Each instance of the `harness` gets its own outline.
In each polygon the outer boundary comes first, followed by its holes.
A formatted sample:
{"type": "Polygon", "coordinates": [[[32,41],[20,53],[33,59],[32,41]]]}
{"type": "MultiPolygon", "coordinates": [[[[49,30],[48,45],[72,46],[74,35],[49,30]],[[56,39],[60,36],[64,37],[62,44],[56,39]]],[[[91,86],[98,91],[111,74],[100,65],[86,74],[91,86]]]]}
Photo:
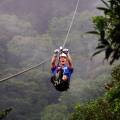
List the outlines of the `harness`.
{"type": "Polygon", "coordinates": [[[55,88],[59,91],[66,91],[69,87],[69,79],[67,80],[62,80],[63,74],[63,69],[60,65],[60,54],[65,53],[62,48],[61,46],[60,51],[58,57],[58,61],[56,69],[56,73],[54,77],[53,75],[51,78],[51,81],[55,88]]]}
{"type": "Polygon", "coordinates": [[[56,75],[57,76],[52,76],[51,79],[51,81],[53,85],[56,89],[56,90],[61,91],[67,91],[69,88],[69,79],[67,80],[62,80],[63,75],[63,71],[62,68],[59,72],[58,76],[56,75]]]}

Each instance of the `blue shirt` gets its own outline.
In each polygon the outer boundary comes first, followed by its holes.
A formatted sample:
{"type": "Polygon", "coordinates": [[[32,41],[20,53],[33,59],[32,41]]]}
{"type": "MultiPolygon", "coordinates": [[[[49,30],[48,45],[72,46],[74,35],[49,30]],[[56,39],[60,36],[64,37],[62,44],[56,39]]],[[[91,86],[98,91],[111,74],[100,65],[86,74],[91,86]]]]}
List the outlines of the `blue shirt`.
{"type": "MultiPolygon", "coordinates": [[[[66,65],[65,64],[62,68],[63,72],[63,75],[66,75],[70,80],[71,75],[73,72],[73,68],[70,68],[66,65]]],[[[52,75],[56,75],[57,71],[59,67],[60,66],[56,66],[53,68],[51,68],[52,75]]]]}

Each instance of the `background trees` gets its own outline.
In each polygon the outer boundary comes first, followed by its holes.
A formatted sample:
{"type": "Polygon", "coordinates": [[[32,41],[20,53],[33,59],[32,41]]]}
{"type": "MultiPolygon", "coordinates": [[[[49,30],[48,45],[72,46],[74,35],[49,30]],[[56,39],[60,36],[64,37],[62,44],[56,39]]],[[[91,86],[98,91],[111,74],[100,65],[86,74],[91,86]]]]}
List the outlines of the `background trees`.
{"type": "Polygon", "coordinates": [[[103,58],[110,62],[111,65],[114,61],[119,59],[120,57],[120,11],[119,13],[120,9],[120,1],[118,0],[110,0],[107,2],[103,0],[101,0],[104,4],[105,7],[100,7],[96,8],[104,12],[104,15],[102,16],[97,16],[93,17],[93,21],[94,27],[96,31],[91,31],[90,33],[96,34],[100,36],[97,37],[99,37],[98,42],[98,46],[96,48],[97,51],[93,54],[93,56],[103,51],[105,52],[105,58],[103,58]]]}
{"type": "MultiPolygon", "coordinates": [[[[98,9],[103,11],[104,13],[105,14],[101,16],[97,16],[93,17],[94,28],[96,30],[94,31],[87,32],[90,33],[98,35],[99,39],[98,40],[98,45],[96,48],[97,51],[93,54],[93,56],[103,51],[105,52],[105,59],[109,61],[110,65],[111,64],[116,61],[114,60],[119,60],[120,56],[120,11],[119,13],[120,7],[120,1],[118,0],[108,0],[107,2],[103,0],[101,0],[104,4],[105,7],[98,7],[98,9]]],[[[119,120],[120,118],[120,65],[115,65],[117,66],[113,67],[111,74],[110,82],[106,84],[105,85],[106,90],[107,90],[104,96],[97,99],[98,100],[91,101],[85,104],[80,104],[76,105],[74,113],[71,116],[70,120],[119,120]]]]}

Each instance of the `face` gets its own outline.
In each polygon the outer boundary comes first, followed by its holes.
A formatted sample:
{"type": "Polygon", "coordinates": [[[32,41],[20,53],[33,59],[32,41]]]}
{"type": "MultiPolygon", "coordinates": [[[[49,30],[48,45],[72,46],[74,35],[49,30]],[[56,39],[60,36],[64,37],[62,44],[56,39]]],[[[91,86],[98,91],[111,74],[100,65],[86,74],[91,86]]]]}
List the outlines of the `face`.
{"type": "Polygon", "coordinates": [[[61,65],[65,65],[67,62],[67,61],[66,57],[60,57],[60,63],[61,65]]]}

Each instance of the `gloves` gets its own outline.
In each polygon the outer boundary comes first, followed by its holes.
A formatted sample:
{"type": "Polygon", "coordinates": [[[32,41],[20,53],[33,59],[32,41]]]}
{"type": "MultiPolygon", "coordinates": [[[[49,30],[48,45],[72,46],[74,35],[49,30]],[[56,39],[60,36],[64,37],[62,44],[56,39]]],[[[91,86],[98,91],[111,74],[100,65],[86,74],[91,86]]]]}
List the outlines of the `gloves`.
{"type": "Polygon", "coordinates": [[[68,54],[69,52],[69,50],[65,48],[66,49],[61,50],[64,52],[62,53],[68,54]]]}
{"type": "Polygon", "coordinates": [[[69,50],[65,48],[66,49],[55,49],[54,51],[54,55],[56,58],[61,51],[62,54],[62,52],[66,54],[66,56],[69,52],[69,50]]]}
{"type": "Polygon", "coordinates": [[[54,52],[54,56],[57,56],[59,52],[59,49],[55,49],[54,52]]]}

